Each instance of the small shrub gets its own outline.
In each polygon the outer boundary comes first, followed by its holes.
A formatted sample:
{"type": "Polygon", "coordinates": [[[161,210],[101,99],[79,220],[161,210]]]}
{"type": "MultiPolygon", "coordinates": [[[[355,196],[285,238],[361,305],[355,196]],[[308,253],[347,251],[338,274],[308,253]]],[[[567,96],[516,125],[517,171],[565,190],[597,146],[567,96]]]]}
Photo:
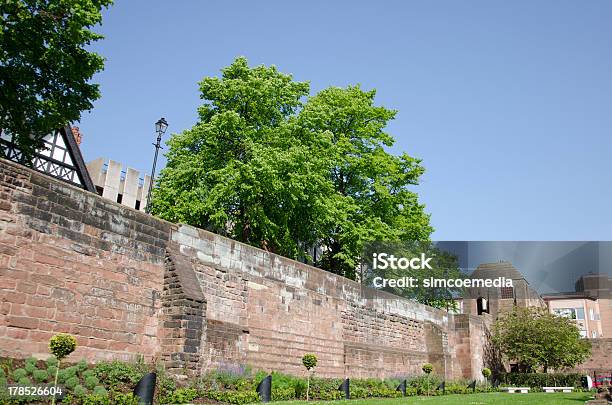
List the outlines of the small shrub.
{"type": "Polygon", "coordinates": [[[172,392],[176,390],[176,386],[175,382],[172,378],[168,376],[163,365],[157,365],[156,369],[157,377],[158,396],[161,397],[168,395],[172,392]]]}
{"type": "Polygon", "coordinates": [[[69,355],[75,350],[77,345],[76,338],[69,334],[61,333],[51,337],[49,343],[49,347],[50,351],[58,360],[62,360],[69,355]]]}
{"type": "Polygon", "coordinates": [[[103,395],[99,395],[94,393],[86,396],[82,399],[82,405],[111,405],[111,401],[107,394],[106,393],[103,395]]]}
{"type": "Polygon", "coordinates": [[[370,395],[371,397],[390,398],[394,398],[401,397],[402,395],[401,391],[399,391],[394,389],[386,388],[376,388],[371,391],[370,395]]]}
{"type": "Polygon", "coordinates": [[[215,400],[215,401],[228,403],[236,405],[242,405],[252,403],[259,402],[260,400],[258,393],[254,391],[215,391],[211,390],[206,392],[204,396],[209,399],[215,400]]]}
{"type": "Polygon", "coordinates": [[[490,369],[488,368],[483,368],[482,370],[482,374],[485,379],[489,379],[492,373],[490,369]]]}
{"type": "Polygon", "coordinates": [[[296,379],[293,383],[292,387],[295,393],[295,398],[297,399],[301,399],[305,396],[307,387],[307,385],[304,381],[300,379],[296,379]]]}
{"type": "Polygon", "coordinates": [[[344,394],[337,390],[333,390],[335,391],[326,391],[320,392],[316,399],[327,401],[343,399],[344,398],[344,394]]]}
{"type": "Polygon", "coordinates": [[[87,389],[83,386],[79,384],[78,384],[74,387],[73,392],[76,397],[84,397],[86,394],[87,396],[87,389]]]}
{"type": "Polygon", "coordinates": [[[91,390],[98,386],[100,382],[97,377],[96,377],[92,375],[87,377],[86,376],[84,383],[87,388],[91,390]]]}
{"type": "Polygon", "coordinates": [[[112,396],[112,404],[115,405],[139,405],[139,401],[138,398],[131,393],[114,393],[112,396]]]}
{"type": "Polygon", "coordinates": [[[433,365],[429,363],[425,363],[422,367],[423,372],[426,374],[430,374],[434,369],[433,365]]]}
{"type": "Polygon", "coordinates": [[[427,374],[425,375],[418,376],[409,380],[408,383],[411,387],[413,387],[418,395],[431,395],[435,393],[435,389],[438,387],[442,380],[436,375],[427,374]]]}
{"type": "Polygon", "coordinates": [[[57,367],[59,362],[55,356],[50,356],[45,362],[48,368],[51,367],[57,367]]]}
{"type": "Polygon", "coordinates": [[[541,391],[541,388],[547,386],[566,386],[581,387],[581,379],[582,375],[578,373],[505,373],[500,376],[500,380],[504,385],[513,386],[528,386],[534,391],[541,391]]]}
{"type": "Polygon", "coordinates": [[[132,385],[137,383],[145,373],[142,367],[137,366],[139,365],[130,364],[115,360],[111,362],[104,362],[97,364],[94,368],[95,375],[100,381],[111,388],[115,388],[120,384],[128,384],[132,385]]]}
{"type": "Polygon", "coordinates": [[[86,379],[93,376],[94,378],[95,376],[95,371],[91,369],[89,369],[82,372],[81,376],[85,379],[86,379]]]}
{"type": "Polygon", "coordinates": [[[40,383],[44,382],[48,379],[49,375],[47,371],[43,370],[35,369],[32,374],[32,376],[35,382],[40,383]]]}
{"type": "Polygon", "coordinates": [[[351,399],[363,399],[368,397],[368,391],[366,388],[357,386],[351,386],[350,389],[350,395],[351,399]]]}
{"type": "Polygon", "coordinates": [[[12,379],[16,381],[20,380],[22,378],[27,376],[28,374],[28,372],[23,368],[17,368],[19,369],[15,369],[12,373],[12,379]]]}
{"type": "Polygon", "coordinates": [[[30,376],[37,368],[36,366],[37,364],[37,359],[32,357],[25,359],[25,363],[24,368],[30,376]]]}
{"type": "Polygon", "coordinates": [[[182,404],[189,403],[197,397],[197,391],[192,388],[180,388],[166,396],[160,397],[160,404],[182,404]]]}
{"type": "Polygon", "coordinates": [[[20,385],[26,385],[24,386],[32,385],[32,383],[30,379],[27,377],[25,376],[18,379],[17,382],[20,385]]]}
{"type": "Polygon", "coordinates": [[[93,391],[93,395],[94,394],[98,396],[107,396],[108,394],[108,393],[105,387],[101,385],[94,387],[93,391]]]}
{"type": "Polygon", "coordinates": [[[280,389],[273,389],[271,393],[272,401],[286,401],[290,400],[295,399],[296,395],[295,390],[292,388],[284,388],[280,389]]]}
{"type": "Polygon", "coordinates": [[[47,369],[47,371],[48,375],[54,378],[55,375],[58,369],[56,366],[49,366],[47,369]]]}
{"type": "Polygon", "coordinates": [[[64,384],[68,389],[72,390],[79,384],[79,380],[78,377],[74,376],[65,380],[64,384]]]}
{"type": "Polygon", "coordinates": [[[63,383],[64,383],[71,378],[73,378],[77,376],[77,369],[74,367],[67,367],[69,368],[59,370],[58,377],[58,382],[63,383]]]}
{"type": "Polygon", "coordinates": [[[85,359],[83,359],[77,363],[76,366],[77,369],[79,373],[82,373],[88,369],[88,365],[85,359]]]}

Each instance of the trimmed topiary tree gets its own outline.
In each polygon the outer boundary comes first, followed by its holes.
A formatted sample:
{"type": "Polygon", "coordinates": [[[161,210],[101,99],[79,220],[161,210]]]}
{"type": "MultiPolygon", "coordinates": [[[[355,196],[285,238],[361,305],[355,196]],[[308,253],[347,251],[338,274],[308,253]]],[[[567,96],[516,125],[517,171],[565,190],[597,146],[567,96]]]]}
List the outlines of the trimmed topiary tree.
{"type": "Polygon", "coordinates": [[[486,367],[484,368],[483,368],[481,372],[483,376],[485,379],[485,383],[486,385],[492,373],[490,369],[486,367]]]}
{"type": "Polygon", "coordinates": [[[426,377],[427,385],[427,396],[429,396],[430,385],[429,376],[433,371],[434,369],[433,365],[429,363],[425,363],[422,367],[423,372],[426,374],[427,378],[426,377]]]}
{"type": "Polygon", "coordinates": [[[310,370],[315,368],[317,364],[317,356],[314,354],[305,354],[302,358],[302,362],[304,366],[307,370],[308,376],[307,382],[306,399],[308,402],[309,398],[309,391],[310,381],[311,375],[310,370]]]}
{"type": "MultiPolygon", "coordinates": [[[[50,338],[49,345],[49,349],[51,353],[58,360],[56,374],[55,372],[54,386],[57,386],[58,373],[60,368],[61,361],[69,355],[76,349],[77,345],[76,338],[70,334],[60,333],[50,338]]],[[[52,404],[55,404],[55,395],[52,399],[52,404]]]]}

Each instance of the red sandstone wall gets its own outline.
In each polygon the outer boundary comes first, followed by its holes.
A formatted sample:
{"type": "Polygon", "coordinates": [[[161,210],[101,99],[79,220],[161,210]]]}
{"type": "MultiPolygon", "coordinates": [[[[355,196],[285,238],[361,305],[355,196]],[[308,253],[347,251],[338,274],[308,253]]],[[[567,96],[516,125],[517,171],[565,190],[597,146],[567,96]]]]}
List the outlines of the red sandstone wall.
{"type": "Polygon", "coordinates": [[[76,334],[79,347],[71,359],[133,358],[136,353],[151,358],[159,352],[158,317],[161,306],[160,298],[163,276],[163,254],[169,231],[169,224],[155,220],[134,210],[127,209],[94,195],[2,160],[0,164],[0,356],[23,357],[33,354],[42,357],[48,354],[48,339],[57,332],[76,334]]]}
{"type": "Polygon", "coordinates": [[[281,370],[292,373],[302,373],[301,356],[312,351],[319,356],[318,374],[326,376],[377,377],[419,374],[423,363],[432,362],[439,374],[452,375],[452,348],[448,344],[448,335],[454,333],[452,319],[447,313],[376,291],[368,290],[366,299],[358,283],[303,264],[268,253],[193,227],[181,226],[172,230],[172,239],[182,254],[189,257],[207,302],[205,346],[202,351],[202,363],[205,369],[220,368],[239,369],[246,364],[266,370],[281,370]]]}
{"type": "Polygon", "coordinates": [[[612,373],[612,338],[607,338],[603,339],[590,339],[592,346],[592,354],[591,358],[577,368],[577,371],[586,372],[590,374],[594,372],[601,373],[599,372],[612,373]]]}
{"type": "Polygon", "coordinates": [[[452,377],[478,378],[483,360],[478,347],[484,337],[480,321],[467,319],[461,327],[447,313],[376,291],[363,293],[358,283],[192,227],[172,225],[0,159],[0,356],[21,357],[46,355],[48,338],[59,331],[75,334],[80,345],[72,359],[132,358],[139,353],[150,359],[158,356],[175,370],[239,369],[247,365],[260,369],[302,373],[301,356],[308,351],[319,354],[318,375],[345,377],[402,376],[419,373],[423,362],[433,362],[437,373],[452,377]]]}

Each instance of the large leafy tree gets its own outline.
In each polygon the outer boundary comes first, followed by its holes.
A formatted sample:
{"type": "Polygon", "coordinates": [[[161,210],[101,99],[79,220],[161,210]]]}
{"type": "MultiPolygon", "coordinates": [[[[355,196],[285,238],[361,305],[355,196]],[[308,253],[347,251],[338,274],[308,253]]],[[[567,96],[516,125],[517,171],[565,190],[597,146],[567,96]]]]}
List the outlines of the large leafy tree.
{"type": "Polygon", "coordinates": [[[99,97],[98,85],[89,83],[93,75],[103,68],[103,58],[96,53],[86,50],[86,46],[103,37],[90,29],[101,22],[101,9],[112,4],[112,0],[1,0],[0,5],[0,128],[12,134],[24,154],[28,156],[36,149],[42,146],[42,138],[51,131],[79,119],[82,111],[92,108],[92,102],[99,97]]]}
{"type": "Polygon", "coordinates": [[[331,87],[310,98],[299,115],[299,126],[320,137],[327,135],[331,137],[331,169],[328,175],[337,196],[336,208],[339,214],[323,225],[321,243],[324,253],[321,263],[325,269],[353,278],[357,267],[364,242],[378,240],[394,241],[427,240],[433,230],[429,222],[429,215],[425,214],[423,205],[418,203],[418,195],[409,188],[416,185],[424,170],[420,161],[404,153],[399,156],[388,153],[386,149],[394,144],[393,136],[384,131],[389,121],[395,117],[396,112],[374,104],[375,91],[364,91],[358,86],[344,88],[331,87]]]}
{"type": "Polygon", "coordinates": [[[512,311],[501,315],[493,325],[493,341],[508,359],[518,362],[522,371],[535,371],[541,368],[546,373],[549,368],[556,369],[571,368],[583,362],[590,356],[591,346],[588,340],[581,338],[579,329],[573,321],[567,318],[558,316],[540,308],[525,308],[515,307],[512,311]]]}
{"type": "Polygon", "coordinates": [[[245,58],[237,58],[233,64],[223,70],[221,78],[209,77],[200,82],[201,97],[206,101],[199,109],[199,121],[194,127],[170,138],[167,167],[161,172],[152,203],[154,212],[165,219],[187,223],[227,235],[235,239],[291,257],[297,257],[304,247],[315,242],[318,216],[326,216],[323,195],[329,194],[330,187],[325,176],[326,156],[312,155],[312,143],[326,144],[327,138],[314,139],[298,129],[292,118],[300,105],[300,99],[309,93],[309,83],[295,81],[275,68],[262,66],[250,68],[245,58]]]}
{"type": "Polygon", "coordinates": [[[169,142],[167,167],[161,172],[152,202],[154,213],[168,220],[187,223],[227,235],[238,240],[297,259],[309,258],[314,245],[324,254],[316,263],[333,272],[354,278],[364,241],[380,239],[403,240],[428,238],[432,229],[415,193],[409,190],[423,171],[419,161],[406,155],[394,156],[384,150],[393,144],[393,138],[384,132],[384,128],[395,112],[374,105],[374,92],[365,92],[357,87],[328,89],[302,103],[310,91],[307,83],[295,81],[272,66],[249,67],[245,58],[238,58],[217,77],[207,77],[199,84],[204,103],[199,109],[199,119],[194,127],[172,137],[169,142]]]}

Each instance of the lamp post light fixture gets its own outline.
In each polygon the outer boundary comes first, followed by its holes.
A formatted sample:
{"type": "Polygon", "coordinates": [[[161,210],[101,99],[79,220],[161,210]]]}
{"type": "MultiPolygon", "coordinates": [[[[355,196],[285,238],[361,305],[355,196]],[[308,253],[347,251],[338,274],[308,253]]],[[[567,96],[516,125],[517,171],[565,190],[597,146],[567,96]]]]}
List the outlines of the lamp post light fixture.
{"type": "Polygon", "coordinates": [[[145,211],[146,213],[150,213],[151,209],[151,195],[153,183],[155,178],[156,164],[158,156],[159,149],[162,148],[160,144],[162,136],[166,131],[168,124],[166,120],[162,116],[155,124],[155,130],[157,134],[157,138],[156,143],[152,144],[155,146],[155,152],[152,169],[147,196],[147,205],[145,211]]]}

